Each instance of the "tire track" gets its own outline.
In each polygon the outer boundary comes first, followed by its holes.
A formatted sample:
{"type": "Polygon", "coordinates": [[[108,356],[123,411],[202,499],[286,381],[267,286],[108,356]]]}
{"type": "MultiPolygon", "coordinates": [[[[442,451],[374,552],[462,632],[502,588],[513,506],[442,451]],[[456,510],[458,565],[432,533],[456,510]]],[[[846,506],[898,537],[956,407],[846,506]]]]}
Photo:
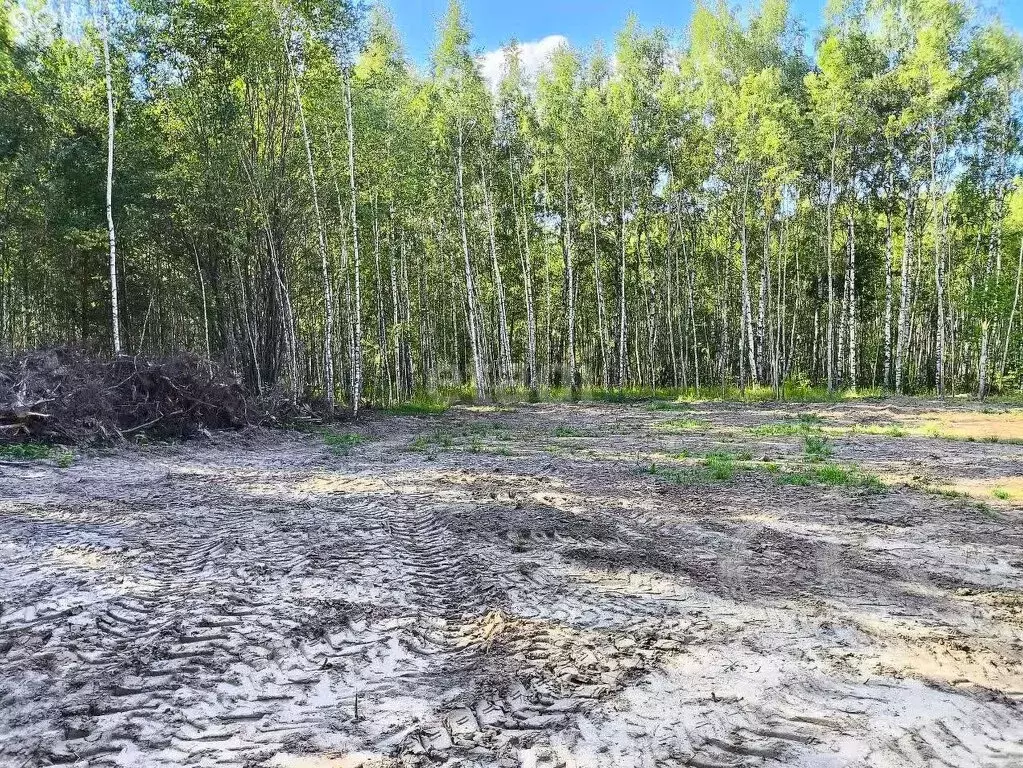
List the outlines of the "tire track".
{"type": "MultiPolygon", "coordinates": [[[[485,455],[451,452],[432,460],[396,452],[418,427],[404,427],[348,460],[333,459],[309,438],[92,459],[69,471],[45,469],[0,484],[0,766],[85,761],[89,764],[266,766],[275,756],[371,754],[379,765],[804,766],[823,753],[842,766],[1011,766],[1020,763],[1020,704],[991,692],[1013,680],[1013,590],[1020,581],[1004,562],[1018,532],[967,519],[969,548],[955,545],[953,515],[900,528],[873,522],[886,512],[836,496],[763,499],[761,484],[679,491],[637,475],[631,464],[543,454],[537,418],[573,425],[572,408],[550,407],[512,417],[532,431],[515,464],[485,455]],[[1007,592],[954,594],[952,576],[1007,592]],[[925,663],[969,679],[940,679],[925,663]],[[980,653],[998,664],[980,675],[980,653]]],[[[586,419],[624,420],[618,412],[589,408],[586,419]]],[[[640,435],[650,416],[626,412],[632,431],[640,435]]]]}

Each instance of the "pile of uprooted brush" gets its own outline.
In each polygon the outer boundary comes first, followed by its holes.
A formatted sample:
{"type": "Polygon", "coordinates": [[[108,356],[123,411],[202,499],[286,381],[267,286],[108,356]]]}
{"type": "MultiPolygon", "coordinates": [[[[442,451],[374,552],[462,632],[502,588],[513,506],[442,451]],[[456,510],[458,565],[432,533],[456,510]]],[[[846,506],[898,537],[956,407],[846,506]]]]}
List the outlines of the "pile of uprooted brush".
{"type": "Polygon", "coordinates": [[[137,357],[101,358],[77,349],[58,348],[25,352],[0,361],[0,441],[36,440],[80,445],[119,442],[143,435],[155,438],[184,438],[215,429],[228,429],[278,422],[276,409],[248,394],[237,376],[194,355],[182,354],[160,359],[137,357]]]}

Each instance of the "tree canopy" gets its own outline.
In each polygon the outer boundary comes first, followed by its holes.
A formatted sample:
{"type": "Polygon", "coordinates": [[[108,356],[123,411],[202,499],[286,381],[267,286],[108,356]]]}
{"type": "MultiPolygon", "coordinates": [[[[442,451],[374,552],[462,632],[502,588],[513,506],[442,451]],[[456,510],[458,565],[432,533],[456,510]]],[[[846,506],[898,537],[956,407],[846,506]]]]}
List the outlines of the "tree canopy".
{"type": "Polygon", "coordinates": [[[1023,388],[1023,192],[1020,188],[1023,46],[1020,35],[962,0],[847,0],[830,3],[812,47],[786,0],[767,0],[743,14],[720,2],[698,2],[687,31],[643,29],[633,17],[619,33],[612,52],[561,47],[534,80],[525,74],[516,42],[508,43],[501,81],[486,82],[461,5],[452,0],[425,72],[409,62],[388,13],[342,0],[132,0],[110,8],[109,50],[114,150],[111,185],[106,184],[108,123],[102,20],[89,5],[41,7],[1,0],[0,32],[0,343],[7,351],[59,343],[113,350],[112,299],[124,353],[196,350],[235,367],[254,388],[347,403],[395,401],[443,388],[466,388],[482,399],[513,387],[539,394],[583,388],[871,387],[902,391],[1006,391],[1023,388]],[[118,257],[111,286],[105,201],[109,186],[118,257]]]}

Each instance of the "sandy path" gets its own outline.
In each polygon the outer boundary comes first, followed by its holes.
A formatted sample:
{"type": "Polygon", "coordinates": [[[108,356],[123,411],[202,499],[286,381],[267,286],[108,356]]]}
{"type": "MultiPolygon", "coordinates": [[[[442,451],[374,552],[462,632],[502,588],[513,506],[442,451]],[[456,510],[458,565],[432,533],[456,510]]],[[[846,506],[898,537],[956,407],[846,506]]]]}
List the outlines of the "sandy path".
{"type": "MultiPolygon", "coordinates": [[[[284,434],[222,435],[211,444],[116,452],[84,458],[66,470],[44,464],[0,467],[0,765],[251,766],[455,765],[459,766],[1023,766],[1023,527],[1018,504],[984,506],[900,487],[873,494],[858,489],[780,486],[766,472],[741,472],[732,481],[681,487],[639,470],[654,457],[732,447],[783,459],[800,453],[798,438],[752,436],[746,429],[808,410],[704,405],[693,414],[705,427],[678,435],[661,428],[680,414],[630,407],[541,405],[488,414],[460,408],[440,417],[373,419],[359,428],[370,440],[347,456],[335,456],[314,437],[284,434]]],[[[851,434],[834,440],[836,459],[897,475],[1023,475],[1023,449],[1016,445],[851,434]]],[[[904,403],[815,409],[833,424],[872,424],[908,417],[925,406],[904,403]]]]}

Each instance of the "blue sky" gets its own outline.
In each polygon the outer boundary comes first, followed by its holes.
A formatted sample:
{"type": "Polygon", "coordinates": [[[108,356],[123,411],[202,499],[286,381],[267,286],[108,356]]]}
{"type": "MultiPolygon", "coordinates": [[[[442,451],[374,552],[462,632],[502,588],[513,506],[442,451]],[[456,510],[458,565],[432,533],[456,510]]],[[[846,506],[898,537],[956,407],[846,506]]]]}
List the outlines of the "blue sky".
{"type": "MultiPolygon", "coordinates": [[[[630,12],[635,12],[644,27],[663,25],[679,31],[687,26],[692,7],[692,0],[463,0],[463,6],[474,33],[474,47],[482,51],[494,50],[513,36],[522,42],[537,41],[551,35],[564,35],[575,45],[587,46],[598,40],[610,43],[630,12]]],[[[435,37],[438,22],[446,10],[448,0],[380,0],[390,7],[409,54],[417,64],[425,64],[435,37]]],[[[980,0],[985,6],[999,11],[1002,18],[1018,29],[1023,29],[1023,0],[980,0]]],[[[793,0],[794,9],[811,31],[818,24],[825,0],[793,0]]]]}

